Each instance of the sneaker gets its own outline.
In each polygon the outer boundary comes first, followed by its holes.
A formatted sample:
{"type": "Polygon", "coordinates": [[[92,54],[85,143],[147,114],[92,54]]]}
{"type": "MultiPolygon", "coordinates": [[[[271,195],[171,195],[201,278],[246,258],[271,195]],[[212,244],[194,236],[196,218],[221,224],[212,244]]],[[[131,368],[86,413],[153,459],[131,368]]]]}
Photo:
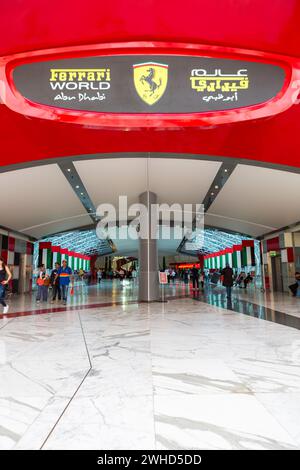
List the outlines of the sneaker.
{"type": "Polygon", "coordinates": [[[3,314],[7,314],[9,309],[9,307],[10,306],[6,305],[3,310],[3,314]]]}
{"type": "Polygon", "coordinates": [[[36,303],[40,303],[40,300],[37,300],[36,303]]]}
{"type": "Polygon", "coordinates": [[[54,302],[53,298],[50,302],[52,305],[54,302]]]}

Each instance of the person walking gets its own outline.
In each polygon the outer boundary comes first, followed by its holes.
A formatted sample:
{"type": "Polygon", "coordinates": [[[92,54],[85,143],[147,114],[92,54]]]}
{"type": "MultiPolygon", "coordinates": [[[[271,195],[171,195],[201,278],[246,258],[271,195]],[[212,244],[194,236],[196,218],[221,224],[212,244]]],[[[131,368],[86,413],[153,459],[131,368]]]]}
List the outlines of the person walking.
{"type": "Polygon", "coordinates": [[[50,278],[52,289],[52,298],[51,303],[53,303],[56,299],[57,296],[59,301],[61,300],[61,290],[59,282],[59,276],[58,272],[60,268],[60,265],[57,261],[55,264],[55,268],[52,270],[50,278]]]}
{"type": "Polygon", "coordinates": [[[6,304],[5,300],[6,288],[8,284],[12,277],[12,274],[5,261],[3,257],[0,257],[0,303],[3,307],[3,314],[7,314],[10,307],[6,304]]]}
{"type": "Polygon", "coordinates": [[[61,266],[58,271],[59,279],[59,283],[63,300],[64,305],[66,305],[67,301],[68,291],[70,282],[72,278],[72,269],[67,265],[67,261],[64,259],[61,266]]]}
{"type": "Polygon", "coordinates": [[[99,268],[97,272],[97,279],[99,284],[101,283],[102,275],[102,270],[99,268]]]}
{"type": "Polygon", "coordinates": [[[227,298],[230,299],[231,299],[231,292],[233,284],[233,269],[228,265],[230,264],[226,264],[226,266],[221,272],[221,273],[223,277],[223,286],[226,287],[227,294],[227,298]]]}
{"type": "Polygon", "coordinates": [[[205,271],[204,273],[203,269],[200,275],[201,288],[204,289],[205,275],[205,271]]]}
{"type": "Polygon", "coordinates": [[[43,301],[47,301],[47,299],[48,287],[46,290],[44,287],[44,281],[46,277],[46,271],[44,263],[43,265],[42,265],[38,268],[37,279],[36,281],[37,285],[37,292],[36,303],[40,303],[41,299],[43,301]]]}
{"type": "Polygon", "coordinates": [[[191,271],[192,280],[193,286],[193,290],[199,290],[199,272],[195,265],[193,265],[193,267],[191,271]]]}

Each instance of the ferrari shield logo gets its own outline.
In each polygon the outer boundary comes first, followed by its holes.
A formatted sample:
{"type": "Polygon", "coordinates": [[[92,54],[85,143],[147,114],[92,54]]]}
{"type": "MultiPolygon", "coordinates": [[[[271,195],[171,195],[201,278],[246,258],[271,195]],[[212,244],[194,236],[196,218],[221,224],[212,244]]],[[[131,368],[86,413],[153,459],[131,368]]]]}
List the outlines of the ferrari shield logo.
{"type": "Polygon", "coordinates": [[[163,95],[165,91],[167,86],[168,76],[168,65],[152,62],[146,62],[148,63],[135,64],[133,67],[134,82],[135,88],[138,94],[143,101],[149,105],[155,104],[163,95]]]}

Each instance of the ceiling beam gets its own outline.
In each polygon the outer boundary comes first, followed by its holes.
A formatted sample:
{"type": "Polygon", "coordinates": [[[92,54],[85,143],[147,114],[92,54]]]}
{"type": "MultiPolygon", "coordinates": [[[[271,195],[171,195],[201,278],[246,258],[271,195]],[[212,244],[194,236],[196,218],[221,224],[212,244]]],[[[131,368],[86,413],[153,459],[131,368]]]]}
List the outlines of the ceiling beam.
{"type": "MultiPolygon", "coordinates": [[[[233,160],[229,160],[222,163],[209,188],[207,192],[202,201],[203,209],[205,214],[209,208],[218,196],[233,172],[237,165],[237,162],[233,160]]],[[[184,249],[186,242],[186,237],[184,237],[177,249],[178,253],[195,254],[195,251],[188,250],[184,249]]],[[[196,224],[196,217],[193,222],[193,228],[196,224]]],[[[205,215],[204,218],[205,221],[205,215]]]]}
{"type": "MultiPolygon", "coordinates": [[[[72,161],[61,161],[57,163],[57,164],[67,180],[75,194],[93,222],[95,227],[99,219],[96,215],[96,209],[88,192],[83,182],[72,161]]],[[[106,251],[111,252],[115,251],[115,247],[112,241],[110,239],[106,240],[102,240],[106,245],[106,251]]]]}

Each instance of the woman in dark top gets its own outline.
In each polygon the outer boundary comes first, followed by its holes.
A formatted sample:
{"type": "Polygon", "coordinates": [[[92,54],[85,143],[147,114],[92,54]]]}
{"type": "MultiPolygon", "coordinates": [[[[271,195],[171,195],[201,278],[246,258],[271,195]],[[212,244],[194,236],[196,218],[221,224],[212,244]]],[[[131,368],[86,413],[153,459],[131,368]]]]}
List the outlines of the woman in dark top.
{"type": "Polygon", "coordinates": [[[231,291],[233,284],[233,271],[229,264],[226,264],[226,266],[221,272],[221,273],[223,277],[223,286],[225,286],[227,291],[227,298],[230,299],[231,297],[231,291]]]}
{"type": "Polygon", "coordinates": [[[6,303],[5,300],[6,287],[11,279],[12,275],[10,270],[7,265],[3,257],[0,257],[0,304],[4,307],[3,314],[7,314],[9,307],[6,303]]]}

